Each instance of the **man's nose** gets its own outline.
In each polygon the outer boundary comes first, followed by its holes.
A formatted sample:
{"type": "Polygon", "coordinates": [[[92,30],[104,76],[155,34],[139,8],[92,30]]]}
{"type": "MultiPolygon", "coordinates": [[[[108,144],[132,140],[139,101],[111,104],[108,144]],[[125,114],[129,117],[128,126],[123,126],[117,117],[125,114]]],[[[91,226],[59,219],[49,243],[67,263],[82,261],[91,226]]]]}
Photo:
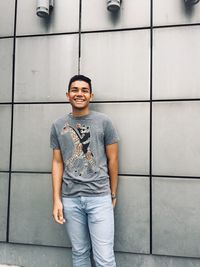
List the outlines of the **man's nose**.
{"type": "Polygon", "coordinates": [[[82,90],[78,90],[78,95],[82,96],[83,94],[82,90]]]}

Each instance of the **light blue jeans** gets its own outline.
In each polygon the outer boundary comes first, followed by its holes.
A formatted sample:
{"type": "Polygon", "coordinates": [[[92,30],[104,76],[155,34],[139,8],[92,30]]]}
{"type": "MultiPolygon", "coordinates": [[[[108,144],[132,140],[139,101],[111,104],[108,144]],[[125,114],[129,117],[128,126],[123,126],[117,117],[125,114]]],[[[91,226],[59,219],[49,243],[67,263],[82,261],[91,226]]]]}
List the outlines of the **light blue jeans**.
{"type": "Polygon", "coordinates": [[[116,266],[113,248],[114,238],[114,223],[113,208],[110,194],[105,196],[87,197],[63,198],[64,214],[66,222],[65,223],[72,246],[72,253],[73,267],[91,267],[90,253],[92,247],[93,256],[95,263],[96,267],[116,267],[116,266]]]}

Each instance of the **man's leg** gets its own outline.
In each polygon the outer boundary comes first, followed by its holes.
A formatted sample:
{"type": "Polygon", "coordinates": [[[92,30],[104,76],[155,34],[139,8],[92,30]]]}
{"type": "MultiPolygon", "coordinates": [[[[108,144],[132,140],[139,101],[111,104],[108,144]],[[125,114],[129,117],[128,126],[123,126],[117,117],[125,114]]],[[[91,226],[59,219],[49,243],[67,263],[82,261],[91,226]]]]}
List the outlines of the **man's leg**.
{"type": "Polygon", "coordinates": [[[72,253],[73,267],[91,267],[90,254],[91,247],[88,227],[87,224],[87,216],[85,213],[85,211],[80,198],[78,197],[76,198],[63,198],[64,214],[66,221],[65,223],[66,227],[72,246],[72,253]]]}
{"type": "Polygon", "coordinates": [[[87,206],[88,218],[88,223],[92,245],[93,253],[96,267],[114,267],[116,266],[113,247],[114,245],[114,223],[113,208],[110,195],[105,196],[95,197],[89,197],[87,206]]]}

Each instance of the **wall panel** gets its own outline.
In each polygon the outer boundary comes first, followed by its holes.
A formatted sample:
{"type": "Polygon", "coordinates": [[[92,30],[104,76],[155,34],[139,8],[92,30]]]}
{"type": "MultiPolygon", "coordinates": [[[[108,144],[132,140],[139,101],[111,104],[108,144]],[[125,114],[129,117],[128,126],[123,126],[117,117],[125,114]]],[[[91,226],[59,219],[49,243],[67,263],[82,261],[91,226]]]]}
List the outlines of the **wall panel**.
{"type": "Polygon", "coordinates": [[[200,197],[199,193],[200,187],[200,181],[197,179],[181,179],[153,178],[153,253],[157,254],[190,257],[200,257],[200,246],[199,248],[200,230],[199,222],[200,214],[199,208],[200,202],[200,197]]]}
{"type": "Polygon", "coordinates": [[[45,174],[12,174],[11,195],[11,201],[10,224],[10,242],[22,243],[27,244],[49,245],[54,246],[70,246],[69,240],[66,235],[64,226],[61,226],[55,223],[54,222],[52,216],[52,204],[51,179],[51,175],[45,174]]]}
{"type": "Polygon", "coordinates": [[[53,10],[49,18],[46,19],[38,17],[36,14],[36,1],[18,0],[18,8],[17,17],[18,15],[17,24],[17,35],[43,34],[57,33],[62,32],[77,32],[79,27],[79,0],[56,0],[54,6],[53,10]]]}
{"type": "Polygon", "coordinates": [[[12,98],[12,64],[13,44],[13,39],[11,38],[9,39],[0,39],[0,63],[1,61],[0,68],[0,79],[1,83],[0,90],[0,102],[11,102],[12,98]]]}
{"type": "Polygon", "coordinates": [[[14,24],[15,6],[15,0],[5,0],[7,1],[1,0],[0,3],[0,37],[13,36],[14,34],[14,24]]]}
{"type": "Polygon", "coordinates": [[[6,241],[7,225],[7,217],[8,199],[8,192],[9,174],[7,173],[0,173],[0,241],[6,241]]]}
{"type": "Polygon", "coordinates": [[[1,244],[0,242],[1,260],[0,258],[1,263],[6,263],[10,265],[14,265],[34,267],[42,266],[43,267],[72,267],[72,265],[71,254],[70,249],[62,248],[39,246],[15,244],[1,244]]]}
{"type": "Polygon", "coordinates": [[[0,141],[1,139],[0,145],[0,149],[1,153],[0,154],[0,171],[7,171],[9,170],[10,152],[10,140],[11,122],[11,106],[9,105],[0,105],[0,123],[1,127],[0,134],[0,141]]]}
{"type": "Polygon", "coordinates": [[[169,1],[163,0],[154,0],[153,3],[153,10],[154,18],[153,16],[154,25],[167,25],[180,24],[184,24],[199,23],[200,21],[199,14],[200,10],[200,6],[199,4],[192,6],[194,5],[185,5],[185,1],[173,0],[167,0],[169,1]]]}
{"type": "Polygon", "coordinates": [[[199,155],[200,147],[199,139],[200,131],[200,119],[199,115],[200,111],[200,102],[196,101],[197,102],[185,102],[153,103],[153,158],[152,171],[154,175],[192,176],[199,176],[200,170],[200,153],[199,155]]]}
{"type": "Polygon", "coordinates": [[[120,29],[138,27],[150,26],[150,0],[139,1],[141,0],[127,0],[122,2],[120,11],[116,13],[110,13],[107,9],[106,1],[92,0],[82,0],[82,31],[91,30],[120,29]]]}
{"type": "Polygon", "coordinates": [[[117,198],[117,204],[115,210],[115,250],[119,251],[135,253],[149,253],[149,239],[150,235],[149,230],[150,230],[149,225],[150,220],[149,211],[149,177],[130,177],[120,176],[119,180],[119,184],[117,198]]]}
{"type": "Polygon", "coordinates": [[[162,29],[158,29],[154,30],[153,72],[153,99],[177,99],[200,98],[200,81],[197,77],[199,76],[199,68],[200,52],[199,48],[200,44],[200,25],[195,27],[169,28],[162,29]]]}
{"type": "Polygon", "coordinates": [[[78,35],[62,35],[60,36],[49,36],[26,38],[21,38],[17,39],[16,56],[16,68],[15,91],[15,101],[32,101],[30,102],[39,101],[65,101],[65,95],[69,78],[78,72],[78,35]]]}
{"type": "Polygon", "coordinates": [[[149,84],[150,52],[149,47],[150,43],[148,30],[143,30],[139,31],[111,32],[102,33],[82,34],[82,40],[81,65],[81,72],[86,74],[91,77],[94,82],[95,93],[96,95],[95,100],[110,100],[114,101],[118,100],[122,101],[124,100],[149,99],[149,84]]]}

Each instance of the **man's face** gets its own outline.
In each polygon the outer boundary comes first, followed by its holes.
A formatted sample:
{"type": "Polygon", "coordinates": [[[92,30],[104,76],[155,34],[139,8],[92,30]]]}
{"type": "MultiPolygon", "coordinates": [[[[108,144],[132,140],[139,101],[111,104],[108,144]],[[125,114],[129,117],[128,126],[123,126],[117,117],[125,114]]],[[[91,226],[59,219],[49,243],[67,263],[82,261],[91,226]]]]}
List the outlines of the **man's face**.
{"type": "Polygon", "coordinates": [[[69,92],[67,93],[67,97],[73,108],[82,110],[89,107],[89,103],[92,99],[93,95],[90,91],[90,87],[88,83],[84,81],[75,81],[71,84],[69,92]]]}

